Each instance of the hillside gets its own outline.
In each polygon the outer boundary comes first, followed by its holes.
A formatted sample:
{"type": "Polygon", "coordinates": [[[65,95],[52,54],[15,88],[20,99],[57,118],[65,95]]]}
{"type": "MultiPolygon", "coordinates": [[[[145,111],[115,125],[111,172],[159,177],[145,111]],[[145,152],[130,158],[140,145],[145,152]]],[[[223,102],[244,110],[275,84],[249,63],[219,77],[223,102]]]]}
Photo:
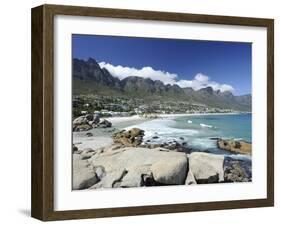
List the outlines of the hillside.
{"type": "Polygon", "coordinates": [[[109,71],[104,68],[101,68],[97,62],[92,58],[90,58],[86,61],[77,59],[73,59],[73,95],[87,94],[108,95],[120,96],[121,97],[142,98],[148,101],[161,99],[179,101],[185,101],[194,104],[201,104],[212,107],[222,108],[226,108],[243,111],[251,111],[251,95],[234,96],[230,91],[222,92],[213,90],[210,86],[196,91],[191,88],[182,88],[177,85],[166,85],[160,81],[154,81],[149,78],[144,78],[131,76],[121,80],[111,75],[109,71]]]}

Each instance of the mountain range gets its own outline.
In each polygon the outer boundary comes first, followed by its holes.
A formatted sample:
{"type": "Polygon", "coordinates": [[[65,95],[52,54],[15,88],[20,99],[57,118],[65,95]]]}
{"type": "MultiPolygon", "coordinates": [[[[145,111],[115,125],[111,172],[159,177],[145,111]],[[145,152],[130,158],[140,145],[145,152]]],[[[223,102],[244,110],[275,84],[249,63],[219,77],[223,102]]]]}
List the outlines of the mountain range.
{"type": "Polygon", "coordinates": [[[251,94],[236,96],[229,91],[222,92],[218,90],[215,90],[211,87],[202,88],[196,91],[191,88],[181,88],[180,86],[176,85],[165,84],[158,80],[153,80],[149,78],[144,78],[133,76],[127,77],[121,80],[115,77],[105,68],[101,68],[94,58],[90,58],[87,60],[83,60],[74,58],[72,67],[73,79],[73,93],[74,95],[95,93],[93,94],[110,95],[135,98],[142,98],[148,101],[162,99],[162,100],[181,101],[185,101],[194,104],[200,104],[212,107],[226,108],[243,111],[251,111],[251,94]]]}

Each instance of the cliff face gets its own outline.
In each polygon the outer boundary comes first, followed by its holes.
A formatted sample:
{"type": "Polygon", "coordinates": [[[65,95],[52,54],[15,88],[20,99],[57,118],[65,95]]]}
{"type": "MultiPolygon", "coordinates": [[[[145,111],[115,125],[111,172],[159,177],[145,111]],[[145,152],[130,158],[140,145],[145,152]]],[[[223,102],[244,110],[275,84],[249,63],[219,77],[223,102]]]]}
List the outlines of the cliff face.
{"type": "Polygon", "coordinates": [[[251,111],[251,95],[234,96],[230,91],[222,92],[213,90],[212,87],[207,87],[196,91],[191,88],[182,88],[177,85],[166,85],[160,81],[154,81],[149,78],[143,78],[131,76],[121,80],[111,75],[109,71],[104,68],[101,68],[97,62],[92,58],[90,58],[86,61],[77,59],[73,59],[73,94],[87,94],[91,93],[103,95],[112,95],[119,96],[136,97],[146,99],[163,99],[187,101],[191,103],[202,104],[212,107],[225,108],[230,108],[236,110],[247,111],[251,111]]]}

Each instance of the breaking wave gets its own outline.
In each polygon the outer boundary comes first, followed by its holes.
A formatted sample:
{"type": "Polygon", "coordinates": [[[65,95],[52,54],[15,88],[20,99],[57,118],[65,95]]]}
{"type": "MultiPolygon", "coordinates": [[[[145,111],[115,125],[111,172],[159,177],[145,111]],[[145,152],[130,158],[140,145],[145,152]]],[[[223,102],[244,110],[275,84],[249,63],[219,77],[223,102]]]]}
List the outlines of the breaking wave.
{"type": "Polygon", "coordinates": [[[213,126],[201,123],[200,124],[201,127],[213,128],[213,126]]]}

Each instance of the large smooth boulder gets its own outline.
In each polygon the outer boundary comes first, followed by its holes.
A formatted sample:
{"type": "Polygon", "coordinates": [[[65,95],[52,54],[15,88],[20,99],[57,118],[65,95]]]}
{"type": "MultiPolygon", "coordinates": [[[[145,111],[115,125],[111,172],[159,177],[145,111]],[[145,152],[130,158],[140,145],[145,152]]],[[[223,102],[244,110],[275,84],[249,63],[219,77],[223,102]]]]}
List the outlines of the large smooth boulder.
{"type": "Polygon", "coordinates": [[[187,172],[187,159],[186,154],[177,152],[169,152],[139,147],[135,148],[125,147],[93,155],[89,161],[93,167],[102,166],[105,172],[104,178],[101,178],[100,187],[132,187],[156,184],[184,184],[187,172]]]}
{"type": "Polygon", "coordinates": [[[230,140],[219,139],[218,138],[217,143],[218,148],[228,151],[236,153],[245,154],[251,155],[252,151],[252,144],[248,142],[244,141],[230,140]]]}
{"type": "Polygon", "coordinates": [[[189,155],[189,171],[191,171],[195,179],[197,184],[206,183],[214,183],[223,182],[224,180],[224,168],[223,170],[224,162],[224,157],[223,155],[219,155],[207,153],[199,152],[194,152],[189,155]]]}
{"type": "Polygon", "coordinates": [[[177,185],[184,184],[187,173],[187,167],[188,163],[187,162],[187,158],[178,158],[178,156],[172,156],[168,162],[159,161],[151,166],[151,170],[155,181],[156,181],[162,184],[172,184],[177,185]]]}

